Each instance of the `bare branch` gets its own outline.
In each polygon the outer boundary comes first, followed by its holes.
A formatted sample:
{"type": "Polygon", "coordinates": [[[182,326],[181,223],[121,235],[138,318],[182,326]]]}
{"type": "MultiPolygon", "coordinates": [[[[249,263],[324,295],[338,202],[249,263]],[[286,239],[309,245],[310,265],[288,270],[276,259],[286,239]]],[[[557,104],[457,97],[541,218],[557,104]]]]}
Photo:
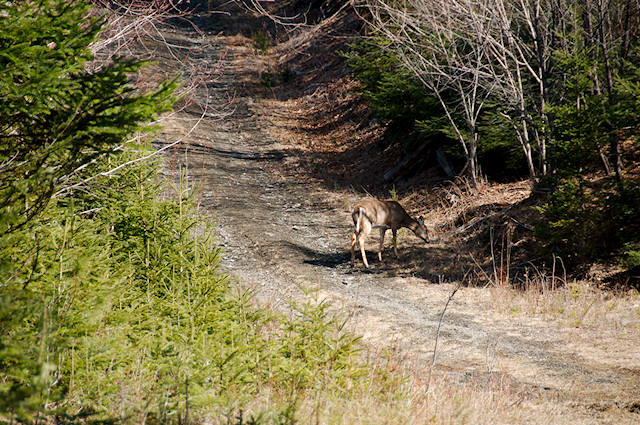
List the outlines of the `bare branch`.
{"type": "MultiPolygon", "coordinates": [[[[106,177],[124,168],[139,162],[145,161],[156,156],[161,153],[181,143],[194,131],[197,126],[197,122],[181,139],[168,144],[161,148],[156,150],[145,156],[139,157],[121,164],[120,165],[105,172],[102,172],[91,176],[79,182],[69,186],[64,187],[53,194],[52,198],[57,198],[72,190],[82,186],[99,177],[106,177]]],[[[140,136],[136,136],[135,138],[128,141],[127,143],[131,143],[139,139],[140,136]]],[[[205,116],[200,116],[201,121],[205,116]]]]}
{"type": "MultiPolygon", "coordinates": [[[[183,142],[204,119],[222,120],[234,112],[228,108],[237,99],[238,93],[228,94],[226,100],[212,106],[208,86],[215,81],[224,69],[227,57],[227,50],[222,50],[216,62],[212,63],[191,60],[191,54],[209,47],[206,43],[191,40],[187,43],[177,43],[168,39],[166,35],[171,33],[164,23],[170,18],[186,18],[186,14],[177,7],[184,1],[178,0],[155,0],[149,1],[127,0],[94,0],[96,7],[92,13],[102,14],[106,16],[107,23],[99,41],[93,44],[91,48],[98,59],[88,67],[94,71],[105,65],[116,55],[124,55],[140,58],[141,54],[150,58],[165,57],[178,67],[173,67],[171,72],[182,73],[183,84],[180,89],[182,100],[178,109],[159,118],[157,124],[170,118],[193,122],[184,136],[149,154],[126,162],[110,170],[86,177],[80,181],[63,187],[53,194],[53,198],[58,198],[100,177],[108,176],[124,168],[139,162],[147,160],[183,142]],[[188,109],[189,113],[176,118],[176,114],[188,109]],[[197,109],[197,116],[191,117],[193,109],[197,109]],[[154,46],[152,50],[145,47],[151,44],[154,46]]],[[[156,69],[138,74],[133,84],[141,91],[153,90],[165,79],[173,76],[156,69]]],[[[60,180],[68,183],[81,172],[110,153],[106,153],[79,167],[60,180]]],[[[140,141],[142,136],[139,134],[113,148],[111,152],[117,152],[140,141]]]]}
{"type": "Polygon", "coordinates": [[[289,32],[292,32],[298,29],[308,27],[307,16],[308,11],[289,17],[278,15],[267,10],[259,0],[233,0],[237,3],[243,6],[247,9],[258,13],[263,16],[267,17],[274,22],[284,28],[289,32]]]}

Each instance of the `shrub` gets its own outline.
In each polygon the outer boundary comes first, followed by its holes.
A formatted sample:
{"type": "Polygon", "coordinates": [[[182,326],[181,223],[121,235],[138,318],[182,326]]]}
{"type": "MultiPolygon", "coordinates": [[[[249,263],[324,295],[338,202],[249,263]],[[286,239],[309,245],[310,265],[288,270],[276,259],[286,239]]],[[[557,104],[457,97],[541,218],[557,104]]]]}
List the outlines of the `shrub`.
{"type": "Polygon", "coordinates": [[[592,197],[592,194],[581,181],[568,181],[561,185],[549,198],[548,202],[538,209],[546,221],[536,224],[536,237],[544,243],[545,251],[563,257],[566,262],[574,265],[594,258],[601,249],[602,241],[600,231],[602,224],[602,205],[599,200],[592,197]]]}
{"type": "MultiPolygon", "coordinates": [[[[10,243],[2,250],[2,280],[12,282],[0,290],[1,311],[0,362],[4,386],[0,388],[0,404],[11,419],[26,421],[63,414],[71,422],[91,414],[94,420],[142,420],[151,418],[164,422],[178,422],[188,402],[193,416],[204,415],[222,416],[242,410],[264,391],[274,394],[277,404],[292,406],[299,395],[311,390],[328,387],[333,393],[344,391],[362,374],[357,355],[357,339],[342,329],[344,322],[329,313],[327,304],[314,300],[292,305],[290,317],[253,307],[250,296],[219,271],[221,249],[214,243],[211,224],[198,215],[183,189],[175,199],[162,199],[163,188],[158,175],[161,162],[134,165],[114,175],[93,179],[90,190],[50,204],[31,225],[10,234],[10,243]]],[[[111,164],[132,160],[134,152],[111,157],[111,164]]]]}
{"type": "Polygon", "coordinates": [[[547,203],[539,208],[544,220],[536,224],[536,236],[543,244],[543,251],[549,254],[554,254],[562,257],[571,265],[580,265],[592,261],[616,258],[631,268],[635,265],[634,259],[640,244],[640,190],[638,182],[625,180],[617,184],[608,179],[588,184],[579,178],[564,181],[549,198],[547,203]]]}
{"type": "Polygon", "coordinates": [[[254,51],[258,54],[264,55],[268,53],[269,45],[270,45],[268,35],[263,31],[257,31],[254,35],[253,45],[254,51]]]}

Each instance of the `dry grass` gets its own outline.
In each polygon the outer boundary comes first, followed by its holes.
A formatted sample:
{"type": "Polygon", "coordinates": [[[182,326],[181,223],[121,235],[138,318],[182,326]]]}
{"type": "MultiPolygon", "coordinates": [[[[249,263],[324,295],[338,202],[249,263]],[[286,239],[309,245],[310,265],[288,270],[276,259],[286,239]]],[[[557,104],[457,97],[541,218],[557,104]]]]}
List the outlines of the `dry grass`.
{"type": "Polygon", "coordinates": [[[565,283],[563,279],[552,276],[536,276],[528,281],[528,285],[522,289],[517,289],[507,283],[501,283],[490,288],[491,306],[503,314],[514,315],[540,316],[553,321],[559,326],[588,330],[603,335],[615,334],[617,338],[640,340],[640,293],[634,289],[613,291],[599,286],[598,284],[588,280],[572,280],[565,283]]]}
{"type": "Polygon", "coordinates": [[[528,181],[505,184],[499,184],[483,183],[479,188],[472,188],[466,180],[458,179],[454,181],[449,181],[437,186],[425,195],[424,214],[429,220],[439,236],[452,236],[458,234],[471,227],[475,219],[486,219],[487,215],[478,217],[475,213],[483,207],[494,215],[511,209],[520,202],[528,198],[531,194],[531,187],[528,181]]]}
{"type": "MultiPolygon", "coordinates": [[[[320,389],[312,390],[298,396],[296,407],[296,417],[300,419],[300,423],[321,424],[375,425],[380,424],[524,424],[593,423],[593,417],[588,411],[580,412],[572,409],[569,402],[560,403],[555,395],[543,392],[514,381],[507,373],[496,372],[479,375],[475,374],[467,376],[436,369],[428,383],[429,371],[422,366],[408,364],[407,358],[387,354],[372,360],[373,371],[368,382],[363,386],[351,389],[348,394],[320,389]]],[[[273,401],[284,398],[279,393],[266,391],[262,393],[262,398],[255,401],[247,412],[254,415],[274,410],[273,401]]],[[[623,419],[620,423],[632,423],[623,419]]]]}
{"type": "MultiPolygon", "coordinates": [[[[300,423],[362,425],[435,423],[440,424],[483,423],[524,423],[533,421],[539,417],[538,409],[544,408],[547,424],[559,420],[559,409],[553,406],[552,400],[525,401],[525,389],[508,378],[506,374],[496,373],[464,382],[457,377],[446,372],[439,372],[432,375],[430,384],[424,381],[429,372],[422,367],[407,367],[405,359],[383,357],[378,359],[368,382],[360,387],[351,389],[349,393],[331,392],[323,388],[298,395],[295,417],[302,418],[300,423]]],[[[261,412],[274,412],[273,400],[287,399],[273,389],[262,393],[261,398],[254,401],[247,411],[247,416],[259,416],[261,412]]]]}
{"type": "Polygon", "coordinates": [[[556,257],[545,267],[538,267],[534,261],[526,262],[524,255],[517,252],[520,246],[529,247],[528,243],[532,241],[531,217],[536,214],[531,207],[532,198],[529,182],[523,181],[518,183],[485,185],[475,190],[464,184],[451,183],[431,193],[431,208],[423,210],[427,220],[435,231],[435,236],[445,243],[465,243],[489,234],[491,240],[484,251],[465,253],[477,257],[474,266],[477,286],[489,287],[491,306],[504,314],[538,316],[557,322],[561,326],[588,329],[600,332],[619,332],[620,337],[633,336],[640,339],[640,293],[634,288],[611,289],[602,283],[605,277],[615,272],[614,268],[593,267],[588,275],[580,279],[572,278],[565,268],[561,258],[556,257]],[[480,271],[480,262],[485,266],[480,271]]]}

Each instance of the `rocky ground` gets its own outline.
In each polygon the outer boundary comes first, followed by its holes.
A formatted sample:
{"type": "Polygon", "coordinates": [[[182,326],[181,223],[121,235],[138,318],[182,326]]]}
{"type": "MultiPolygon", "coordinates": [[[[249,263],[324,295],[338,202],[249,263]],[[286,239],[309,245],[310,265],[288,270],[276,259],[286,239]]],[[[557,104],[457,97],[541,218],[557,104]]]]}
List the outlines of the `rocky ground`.
{"type": "MultiPolygon", "coordinates": [[[[456,382],[485,381],[498,372],[525,401],[540,409],[530,423],[637,423],[640,419],[640,353],[638,305],[629,304],[630,315],[622,317],[616,329],[589,329],[567,326],[535,316],[518,314],[496,301],[496,291],[489,287],[463,285],[447,303],[461,278],[446,271],[462,259],[433,217],[427,216],[427,226],[434,230],[434,241],[426,245],[407,231],[400,236],[400,258],[394,258],[388,246],[381,265],[370,252],[371,271],[350,264],[349,243],[352,226],[349,209],[367,193],[341,185],[321,184],[307,176],[303,167],[310,166],[313,134],[309,134],[310,143],[295,139],[309,122],[295,120],[295,108],[304,108],[304,103],[294,103],[294,96],[280,96],[260,82],[265,70],[273,70],[273,57],[258,54],[247,36],[213,31],[211,25],[200,32],[175,28],[166,32],[167,41],[189,53],[189,60],[214,68],[220,63],[220,73],[214,74],[195,92],[202,105],[206,100],[211,107],[205,110],[190,106],[165,121],[159,147],[182,139],[182,143],[169,150],[169,173],[175,176],[183,168],[189,182],[196,188],[201,212],[215,216],[219,243],[225,248],[224,269],[254,291],[258,301],[276,308],[286,308],[287,300],[304,298],[306,289],[315,289],[314,296],[330,301],[336,310],[348,316],[350,329],[363,335],[363,342],[373,354],[394,348],[408,365],[425,368],[432,363],[438,328],[439,334],[435,367],[456,382]]],[[[173,59],[156,50],[160,66],[170,69],[173,59]]],[[[526,184],[515,187],[517,201],[527,198],[526,184]]],[[[306,86],[306,97],[328,92],[306,86]]],[[[369,250],[377,244],[372,236],[369,250]]]]}

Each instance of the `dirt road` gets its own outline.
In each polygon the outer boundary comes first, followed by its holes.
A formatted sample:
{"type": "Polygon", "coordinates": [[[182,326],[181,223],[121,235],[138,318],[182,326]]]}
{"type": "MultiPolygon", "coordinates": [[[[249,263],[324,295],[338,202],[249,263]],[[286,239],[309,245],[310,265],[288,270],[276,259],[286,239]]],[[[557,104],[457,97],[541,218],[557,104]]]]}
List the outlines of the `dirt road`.
{"type": "MultiPolygon", "coordinates": [[[[186,112],[165,124],[162,140],[167,143],[183,137],[185,142],[168,156],[173,171],[179,163],[187,167],[187,176],[195,182],[203,182],[199,208],[216,217],[219,243],[225,247],[224,268],[254,290],[259,300],[277,307],[286,306],[286,299],[303,297],[300,287],[317,288],[320,297],[331,301],[336,309],[352,315],[351,324],[353,330],[364,335],[364,342],[375,353],[392,346],[406,358],[406,363],[425,368],[432,362],[436,334],[443,309],[455,286],[444,276],[428,279],[395,274],[376,262],[372,271],[350,267],[348,250],[351,227],[348,208],[363,195],[331,192],[289,179],[278,173],[277,163],[291,160],[290,148],[284,141],[272,139],[267,130],[269,112],[260,101],[259,83],[262,57],[255,54],[248,39],[238,36],[230,37],[173,32],[170,41],[191,49],[193,59],[214,62],[227,50],[223,74],[208,83],[208,95],[213,106],[223,104],[231,92],[238,95],[222,121],[208,116],[193,130],[186,118],[194,119],[201,114],[197,111],[186,112]]],[[[625,326],[638,327],[638,314],[628,323],[621,323],[619,331],[598,334],[492,308],[494,294],[490,289],[462,287],[454,296],[441,323],[435,367],[459,381],[481,380],[494,373],[503,373],[522,393],[522,397],[539,405],[541,410],[540,423],[633,423],[640,420],[640,343],[627,335],[625,326]]],[[[405,234],[400,241],[401,250],[437,250],[447,248],[440,242],[424,246],[414,235],[405,234]]],[[[385,258],[395,261],[387,250],[385,258]]]]}

